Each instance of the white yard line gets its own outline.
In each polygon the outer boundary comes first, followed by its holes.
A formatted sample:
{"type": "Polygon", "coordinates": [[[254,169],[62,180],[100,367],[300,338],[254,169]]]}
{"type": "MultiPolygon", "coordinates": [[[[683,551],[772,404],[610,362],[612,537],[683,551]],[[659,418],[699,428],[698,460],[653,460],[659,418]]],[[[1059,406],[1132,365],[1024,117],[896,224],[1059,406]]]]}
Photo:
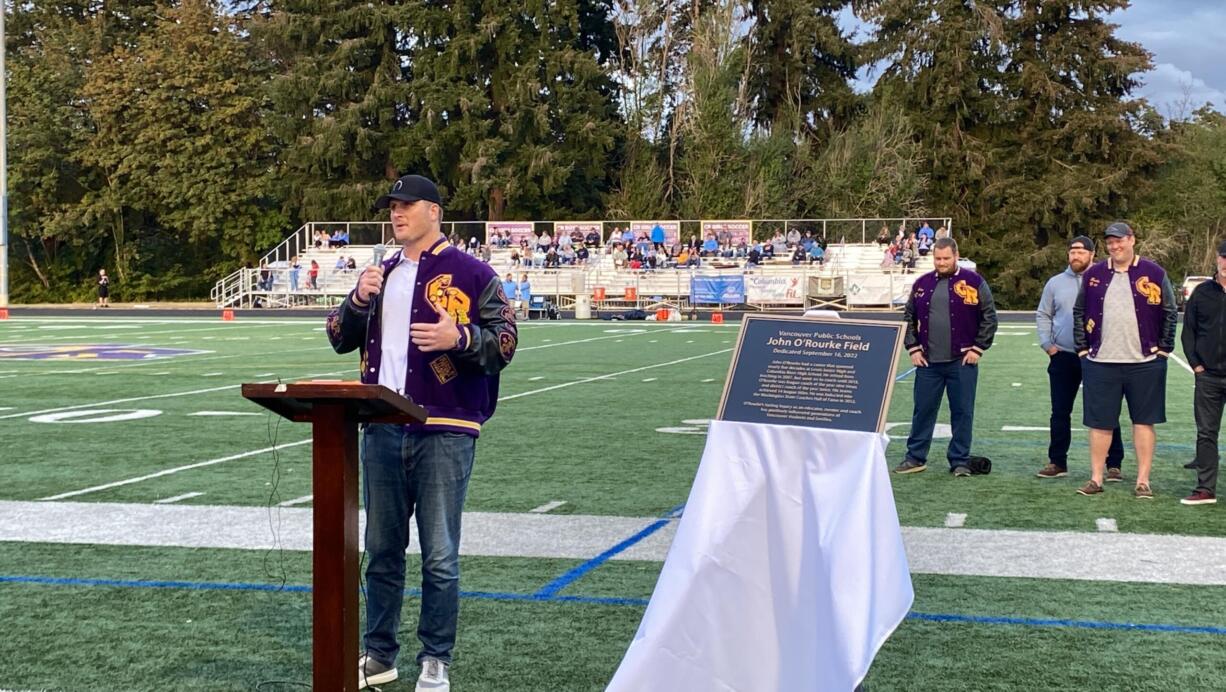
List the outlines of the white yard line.
{"type": "Polygon", "coordinates": [[[1169,357],[1174,360],[1186,370],[1191,374],[1195,375],[1195,371],[1185,360],[1176,353],[1172,352],[1169,357]]]}
{"type": "Polygon", "coordinates": [[[155,399],[187,396],[240,388],[241,384],[235,384],[187,391],[127,398],[41,410],[24,412],[0,416],[0,420],[73,410],[155,399]]]}
{"type": "Polygon", "coordinates": [[[302,504],[305,504],[313,501],[313,494],[304,496],[280,502],[278,506],[285,507],[289,507],[302,504]]]}
{"type": "Polygon", "coordinates": [[[201,496],[206,493],[200,492],[189,492],[183,494],[157,500],[154,501],[154,504],[172,504],[183,500],[201,496]]]}
{"type": "Polygon", "coordinates": [[[1112,518],[1106,518],[1105,517],[1096,519],[1096,527],[1099,532],[1106,533],[1118,533],[1118,526],[1116,520],[1112,518]]]}
{"type": "MultiPolygon", "coordinates": [[[[911,573],[1109,582],[1226,585],[1226,537],[1086,532],[1053,532],[931,527],[902,527],[902,534],[911,573]]],[[[283,528],[276,537],[269,531],[267,506],[158,505],[133,503],[0,501],[0,541],[46,543],[266,550],[273,547],[297,551],[311,551],[312,509],[287,507],[278,511],[283,528]]],[[[465,512],[462,555],[589,559],[659,520],[655,517],[626,517],[531,513],[465,512]]],[[[617,556],[615,560],[663,562],[679,522],[673,521],[617,556]]],[[[415,539],[408,551],[419,552],[415,539]]]]}
{"type": "Polygon", "coordinates": [[[555,500],[529,510],[530,513],[547,513],[566,504],[566,501],[555,500]]]}
{"type": "Polygon", "coordinates": [[[1002,426],[1001,431],[1008,432],[1049,432],[1049,426],[1015,426],[1005,425],[1007,426],[1002,426]]]}
{"type": "Polygon", "coordinates": [[[721,350],[675,360],[598,376],[591,377],[538,389],[500,397],[499,402],[506,401],[572,386],[602,380],[611,379],[621,375],[626,375],[657,368],[669,366],[731,352],[733,349],[723,349],[721,350]]]}
{"type": "Polygon", "coordinates": [[[188,416],[203,417],[216,417],[239,416],[261,416],[266,414],[258,412],[244,411],[199,411],[187,414],[188,416]]]}
{"type": "Polygon", "coordinates": [[[53,501],[92,493],[117,487],[129,485],[151,479],[174,474],[182,471],[205,467],[279,450],[309,444],[311,439],[306,439],[219,458],[176,467],[137,477],[122,480],[41,498],[40,501],[53,501]]]}
{"type": "Polygon", "coordinates": [[[947,513],[944,524],[948,528],[960,528],[964,526],[967,516],[965,513],[947,513]]]}

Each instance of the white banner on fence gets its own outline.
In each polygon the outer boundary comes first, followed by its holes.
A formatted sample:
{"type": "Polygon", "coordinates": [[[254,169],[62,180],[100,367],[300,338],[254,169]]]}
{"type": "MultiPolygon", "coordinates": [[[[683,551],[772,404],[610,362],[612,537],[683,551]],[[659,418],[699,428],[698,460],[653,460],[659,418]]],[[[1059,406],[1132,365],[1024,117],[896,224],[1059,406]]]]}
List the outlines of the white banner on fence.
{"type": "Polygon", "coordinates": [[[520,240],[527,239],[531,242],[535,237],[533,222],[510,222],[504,221],[500,222],[486,222],[486,241],[489,242],[496,234],[509,233],[512,245],[518,245],[520,240]]]}
{"type": "Polygon", "coordinates": [[[803,303],[803,293],[804,287],[801,276],[776,276],[748,275],[745,278],[746,298],[747,302],[752,304],[763,303],[774,303],[799,304],[803,303]]]}
{"type": "Polygon", "coordinates": [[[679,239],[680,235],[680,221],[632,221],[630,225],[630,229],[633,233],[636,240],[641,237],[645,236],[650,241],[654,230],[657,225],[663,230],[664,236],[664,244],[671,245],[679,239]]]}
{"type": "Polygon", "coordinates": [[[554,226],[555,242],[558,235],[568,234],[574,239],[582,242],[586,237],[588,233],[594,231],[600,238],[599,243],[603,243],[604,236],[603,231],[603,226],[601,222],[555,222],[554,226]]]}
{"type": "Polygon", "coordinates": [[[848,277],[846,289],[848,306],[879,306],[902,305],[906,303],[911,286],[917,275],[881,274],[872,274],[848,277]]]}
{"type": "Polygon", "coordinates": [[[721,245],[728,242],[735,246],[743,241],[747,243],[751,242],[752,230],[752,221],[746,220],[718,220],[712,221],[702,220],[701,225],[704,240],[708,235],[714,235],[721,245]]]}

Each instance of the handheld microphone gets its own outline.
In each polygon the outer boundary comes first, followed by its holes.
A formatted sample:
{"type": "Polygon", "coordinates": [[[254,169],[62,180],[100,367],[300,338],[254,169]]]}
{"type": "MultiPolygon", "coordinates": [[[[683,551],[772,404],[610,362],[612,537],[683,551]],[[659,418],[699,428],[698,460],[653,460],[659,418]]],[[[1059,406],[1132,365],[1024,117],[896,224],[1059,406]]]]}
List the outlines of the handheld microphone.
{"type": "MultiPolygon", "coordinates": [[[[378,309],[378,302],[379,294],[374,294],[370,296],[368,308],[366,329],[367,333],[367,341],[369,341],[371,319],[378,309]]],[[[372,259],[372,266],[380,266],[386,253],[386,246],[380,243],[373,246],[372,259]]]]}

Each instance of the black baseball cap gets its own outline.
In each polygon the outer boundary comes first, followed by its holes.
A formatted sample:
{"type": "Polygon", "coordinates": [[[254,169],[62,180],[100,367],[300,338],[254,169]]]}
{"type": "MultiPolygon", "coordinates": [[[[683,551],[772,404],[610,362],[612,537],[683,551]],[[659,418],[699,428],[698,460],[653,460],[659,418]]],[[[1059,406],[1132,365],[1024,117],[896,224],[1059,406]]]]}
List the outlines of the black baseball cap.
{"type": "Polygon", "coordinates": [[[1111,237],[1122,238],[1135,235],[1133,230],[1126,222],[1115,222],[1108,226],[1104,233],[1105,237],[1111,237]]]}
{"type": "Polygon", "coordinates": [[[1226,257],[1226,239],[1218,246],[1218,255],[1221,257],[1226,257]]]}
{"type": "Polygon", "coordinates": [[[1080,235],[1073,238],[1068,245],[1069,249],[1081,249],[1094,252],[1094,243],[1092,239],[1084,235],[1080,235]]]}
{"type": "Polygon", "coordinates": [[[374,204],[376,210],[388,208],[392,199],[408,202],[427,201],[442,206],[441,196],[435,183],[421,175],[407,175],[398,179],[387,194],[380,196],[374,204]]]}

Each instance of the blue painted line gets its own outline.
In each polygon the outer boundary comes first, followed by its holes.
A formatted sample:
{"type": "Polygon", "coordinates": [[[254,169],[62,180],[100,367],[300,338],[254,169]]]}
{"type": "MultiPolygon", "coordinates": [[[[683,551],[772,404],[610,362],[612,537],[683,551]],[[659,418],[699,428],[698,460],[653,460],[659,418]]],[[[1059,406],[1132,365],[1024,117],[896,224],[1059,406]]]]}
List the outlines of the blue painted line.
{"type": "MultiPolygon", "coordinates": [[[[926,622],[980,624],[1123,631],[1135,631],[1226,636],[1226,626],[1191,626],[1150,623],[1125,623],[1104,621],[985,616],[913,612],[907,614],[907,619],[926,622]]],[[[195,582],[172,580],[140,580],[73,578],[15,575],[0,575],[0,584],[19,584],[129,588],[170,589],[205,591],[237,591],[311,593],[311,586],[221,582],[195,582]]],[[[531,594],[500,592],[465,591],[460,594],[462,598],[499,601],[565,603],[644,607],[649,603],[647,599],[546,594],[542,591],[531,594]]],[[[406,589],[405,594],[420,597],[420,589],[406,589]]],[[[641,540],[652,526],[635,535],[641,540]]]]}
{"type": "Polygon", "coordinates": [[[1110,630],[1161,632],[1192,634],[1226,635],[1226,627],[1167,625],[1163,624],[1124,623],[1062,619],[1043,619],[1012,617],[998,617],[910,612],[907,617],[913,620],[948,623],[1000,624],[1030,626],[1035,627],[1051,627],[1110,630]]]}
{"type": "Polygon", "coordinates": [[[542,597],[552,597],[594,569],[668,525],[670,520],[662,519],[654,522],[640,531],[584,563],[568,571],[541,588],[535,595],[542,597]]]}
{"type": "Polygon", "coordinates": [[[679,518],[682,514],[686,503],[683,502],[669,510],[663,514],[662,518],[679,518]]]}
{"type": "Polygon", "coordinates": [[[916,367],[912,367],[911,369],[907,371],[896,377],[896,382],[900,381],[907,377],[916,371],[916,367]]]}
{"type": "Polygon", "coordinates": [[[249,583],[206,582],[196,582],[165,580],[133,580],[111,579],[71,578],[32,576],[0,576],[0,583],[14,583],[62,586],[79,586],[135,588],[170,589],[225,591],[258,591],[273,592],[280,591],[308,593],[312,590],[310,586],[249,583]]]}

